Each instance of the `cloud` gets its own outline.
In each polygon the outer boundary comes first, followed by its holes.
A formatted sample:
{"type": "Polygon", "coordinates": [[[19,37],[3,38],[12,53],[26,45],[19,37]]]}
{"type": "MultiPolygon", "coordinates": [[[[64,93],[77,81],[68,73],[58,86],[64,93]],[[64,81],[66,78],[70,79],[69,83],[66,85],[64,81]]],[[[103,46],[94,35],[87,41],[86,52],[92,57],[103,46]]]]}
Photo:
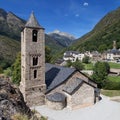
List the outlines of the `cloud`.
{"type": "Polygon", "coordinates": [[[79,14],[75,14],[76,17],[79,17],[79,14]]]}
{"type": "Polygon", "coordinates": [[[86,1],[85,3],[84,1],[83,6],[88,6],[89,5],[86,1]]]}

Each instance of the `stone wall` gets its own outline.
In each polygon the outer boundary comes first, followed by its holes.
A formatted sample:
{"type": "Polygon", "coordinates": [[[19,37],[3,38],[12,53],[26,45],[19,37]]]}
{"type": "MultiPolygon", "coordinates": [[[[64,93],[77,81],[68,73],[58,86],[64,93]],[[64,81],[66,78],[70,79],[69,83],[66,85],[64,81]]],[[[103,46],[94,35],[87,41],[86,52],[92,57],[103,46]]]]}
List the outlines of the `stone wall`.
{"type": "Polygon", "coordinates": [[[59,86],[54,89],[49,93],[46,95],[51,94],[52,94],[56,92],[61,92],[59,93],[65,94],[65,95],[67,98],[67,107],[71,109],[76,109],[78,107],[83,107],[87,106],[92,105],[94,104],[95,96],[94,91],[94,87],[91,87],[93,86],[86,84],[88,83],[83,82],[83,83],[80,87],[80,88],[75,91],[74,94],[71,95],[67,93],[64,91],[63,90],[65,86],[67,86],[77,78],[83,79],[85,81],[89,83],[90,82],[94,85],[97,86],[96,84],[90,81],[89,81],[89,79],[82,74],[78,72],[77,72],[73,74],[69,79],[59,86]]]}
{"type": "Polygon", "coordinates": [[[58,101],[60,102],[56,101],[58,102],[48,100],[47,98],[46,101],[46,105],[50,108],[54,109],[55,110],[61,110],[66,106],[66,102],[64,101],[58,101]]]}
{"type": "Polygon", "coordinates": [[[29,106],[36,105],[40,105],[45,103],[45,93],[46,91],[45,76],[45,41],[44,29],[40,28],[33,28],[25,27],[21,34],[21,78],[20,89],[23,94],[25,100],[29,106]],[[33,30],[36,30],[37,32],[37,42],[34,42],[33,39],[32,34],[33,36],[33,30]],[[32,59],[37,57],[38,58],[37,63],[35,66],[33,63],[34,59],[32,59]],[[36,76],[35,78],[35,71],[37,71],[36,76]]]}
{"type": "MultiPolygon", "coordinates": [[[[75,91],[75,92],[72,96],[71,94],[71,98],[70,105],[71,103],[71,108],[74,109],[81,107],[92,105],[94,104],[95,96],[94,92],[94,88],[89,85],[85,83],[83,83],[79,89],[75,91]]],[[[69,103],[69,101],[67,102],[70,107],[69,103]]]]}

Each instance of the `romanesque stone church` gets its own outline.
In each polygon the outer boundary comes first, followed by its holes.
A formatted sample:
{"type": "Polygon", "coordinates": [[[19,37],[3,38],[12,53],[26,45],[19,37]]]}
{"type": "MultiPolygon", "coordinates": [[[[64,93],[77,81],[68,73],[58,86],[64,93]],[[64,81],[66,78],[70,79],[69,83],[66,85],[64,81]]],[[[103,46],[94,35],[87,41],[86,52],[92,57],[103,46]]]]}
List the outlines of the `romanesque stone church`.
{"type": "Polygon", "coordinates": [[[49,107],[55,109],[62,109],[65,107],[67,107],[71,109],[74,109],[83,107],[93,105],[96,101],[99,96],[98,92],[97,91],[97,84],[90,79],[82,73],[73,68],[71,68],[63,67],[47,63],[45,65],[45,36],[44,29],[38,22],[35,17],[33,13],[32,13],[23,30],[21,33],[21,78],[20,89],[23,94],[25,100],[29,106],[45,105],[45,103],[49,107]]]}

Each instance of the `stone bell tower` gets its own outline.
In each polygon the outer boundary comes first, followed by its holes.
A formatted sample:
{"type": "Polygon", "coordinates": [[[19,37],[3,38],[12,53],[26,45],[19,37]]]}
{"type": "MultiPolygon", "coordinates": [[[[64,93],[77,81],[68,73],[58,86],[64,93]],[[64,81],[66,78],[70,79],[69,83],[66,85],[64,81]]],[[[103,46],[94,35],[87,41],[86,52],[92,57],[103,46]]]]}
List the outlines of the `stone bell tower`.
{"type": "Polygon", "coordinates": [[[45,93],[46,89],[45,78],[45,44],[44,46],[45,42],[44,28],[40,26],[35,17],[33,13],[32,13],[24,28],[24,29],[21,33],[21,78],[20,89],[23,94],[25,100],[29,106],[39,105],[43,105],[45,100],[45,93]]]}

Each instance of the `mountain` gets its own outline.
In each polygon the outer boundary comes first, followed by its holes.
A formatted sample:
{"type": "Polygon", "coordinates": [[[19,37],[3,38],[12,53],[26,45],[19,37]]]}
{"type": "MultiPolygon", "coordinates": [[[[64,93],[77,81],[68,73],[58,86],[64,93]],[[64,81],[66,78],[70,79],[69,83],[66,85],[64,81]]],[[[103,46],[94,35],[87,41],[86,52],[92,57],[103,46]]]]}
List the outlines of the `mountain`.
{"type": "Polygon", "coordinates": [[[114,39],[117,43],[117,47],[120,48],[120,8],[118,8],[115,10],[110,12],[101,19],[95,26],[92,31],[91,31],[75,41],[69,48],[69,49],[83,51],[88,50],[92,51],[93,50],[97,50],[101,52],[105,50],[113,48],[112,47],[112,46],[114,39]]]}
{"type": "Polygon", "coordinates": [[[15,40],[11,38],[6,36],[0,35],[0,67],[5,68],[6,68],[11,65],[16,57],[16,56],[18,52],[19,50],[20,52],[20,42],[15,40]]]}
{"type": "Polygon", "coordinates": [[[14,39],[19,40],[20,40],[20,33],[26,22],[26,21],[18,17],[14,14],[12,12],[8,12],[8,14],[5,10],[1,9],[0,10],[0,34],[6,36],[7,36],[14,39]]]}
{"type": "Polygon", "coordinates": [[[45,45],[49,47],[50,48],[52,53],[54,54],[58,52],[59,51],[64,48],[64,47],[57,42],[57,41],[47,34],[45,34],[45,45]]]}
{"type": "Polygon", "coordinates": [[[25,23],[25,20],[22,19],[18,17],[11,12],[6,13],[8,12],[4,11],[6,10],[0,9],[0,67],[5,68],[9,66],[14,60],[19,50],[20,52],[20,34],[21,30],[25,23]]]}
{"type": "Polygon", "coordinates": [[[64,32],[60,32],[59,30],[56,30],[50,33],[47,34],[59,44],[64,47],[66,47],[70,45],[73,41],[73,40],[77,39],[75,37],[69,34],[64,32]]]}
{"type": "MultiPolygon", "coordinates": [[[[12,64],[15,59],[16,55],[20,50],[20,43],[21,35],[21,31],[25,25],[26,23],[26,21],[21,18],[17,16],[13,13],[11,12],[7,12],[3,9],[0,8],[0,67],[5,68],[12,64]]],[[[65,47],[69,44],[71,43],[71,36],[66,34],[66,35],[61,34],[61,36],[59,33],[59,40],[61,37],[62,41],[61,39],[62,42],[60,42],[53,37],[49,35],[45,34],[45,45],[51,48],[52,54],[54,54],[56,53],[65,47]]]]}

